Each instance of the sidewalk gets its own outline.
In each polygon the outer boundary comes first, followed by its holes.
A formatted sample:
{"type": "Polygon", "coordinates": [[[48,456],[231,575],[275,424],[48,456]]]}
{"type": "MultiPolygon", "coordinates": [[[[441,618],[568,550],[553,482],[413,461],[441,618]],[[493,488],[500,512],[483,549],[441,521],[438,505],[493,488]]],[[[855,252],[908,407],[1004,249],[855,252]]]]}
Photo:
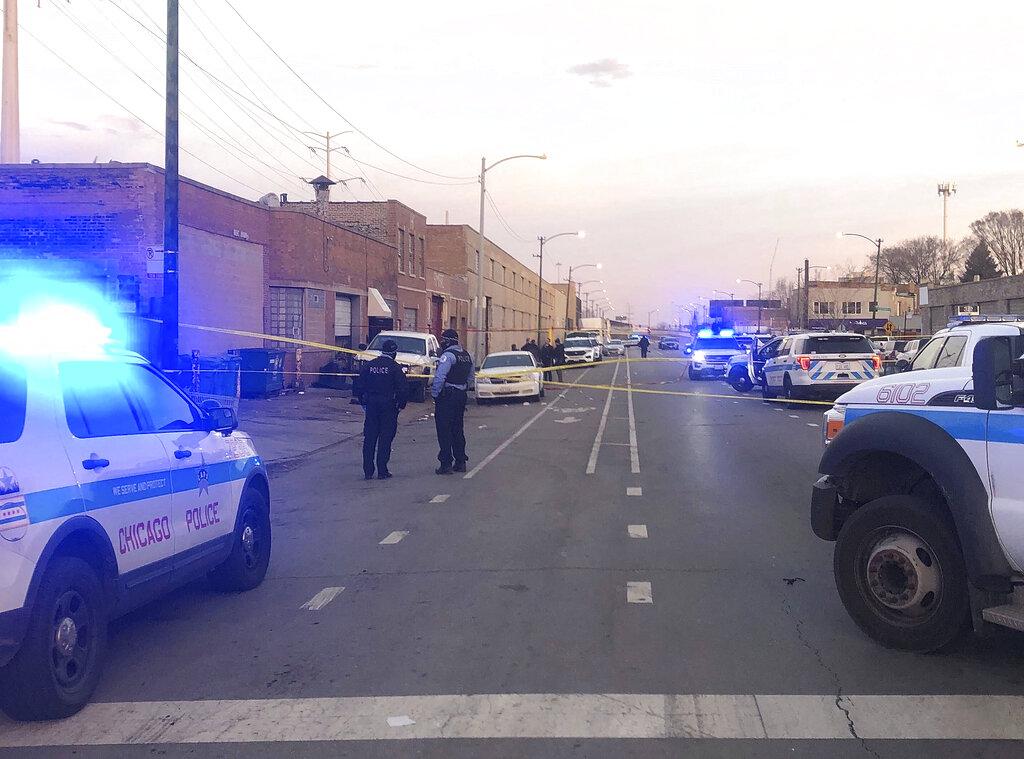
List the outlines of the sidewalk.
{"type": "MultiPolygon", "coordinates": [[[[338,445],[361,435],[364,416],[360,406],[350,403],[350,391],[310,388],[302,392],[293,392],[266,399],[241,399],[238,412],[239,429],[250,434],[261,457],[274,469],[285,467],[316,451],[338,445]]],[[[433,412],[433,403],[410,403],[400,416],[400,424],[429,421],[433,412]]]]}

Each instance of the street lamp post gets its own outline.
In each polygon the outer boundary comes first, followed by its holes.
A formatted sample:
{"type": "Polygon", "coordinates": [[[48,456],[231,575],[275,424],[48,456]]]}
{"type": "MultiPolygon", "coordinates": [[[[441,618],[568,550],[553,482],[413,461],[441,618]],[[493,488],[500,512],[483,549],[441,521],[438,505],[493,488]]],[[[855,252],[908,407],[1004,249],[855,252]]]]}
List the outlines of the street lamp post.
{"type": "Polygon", "coordinates": [[[731,292],[714,289],[713,292],[716,293],[725,295],[729,296],[729,300],[735,300],[735,293],[731,292]]]}
{"type": "Polygon", "coordinates": [[[476,323],[477,335],[475,352],[477,360],[482,360],[481,356],[486,352],[487,332],[484,328],[483,323],[484,308],[483,303],[483,257],[485,237],[484,232],[486,192],[486,172],[507,161],[522,158],[532,158],[546,161],[546,154],[537,155],[527,154],[521,154],[503,158],[488,166],[485,157],[481,157],[481,168],[479,176],[480,192],[479,215],[479,235],[476,259],[477,278],[476,297],[476,323]]]}
{"type": "Polygon", "coordinates": [[[654,313],[657,313],[661,310],[657,308],[648,311],[648,318],[647,322],[648,326],[648,333],[651,334],[652,332],[652,325],[651,321],[654,313]]]}
{"type": "Polygon", "coordinates": [[[758,310],[756,334],[760,334],[763,301],[762,300],[762,289],[763,283],[750,280],[737,278],[736,283],[747,283],[758,286],[758,310]]]}
{"type": "Polygon", "coordinates": [[[585,237],[585,232],[582,230],[574,232],[565,232],[550,236],[551,237],[538,236],[539,244],[539,253],[534,256],[539,258],[538,306],[537,325],[537,341],[539,345],[541,340],[542,322],[542,295],[544,246],[546,242],[550,241],[563,236],[575,236],[581,239],[585,237]]]}
{"type": "Polygon", "coordinates": [[[601,263],[594,264],[582,264],[574,267],[570,264],[568,271],[566,294],[565,330],[567,336],[569,327],[569,312],[571,289],[572,281],[571,277],[574,269],[578,270],[583,268],[592,267],[599,270],[603,267],[601,263]]]}
{"type": "Polygon", "coordinates": [[[852,236],[864,239],[876,246],[876,268],[874,282],[874,294],[871,311],[873,321],[877,319],[879,278],[880,272],[881,246],[883,242],[882,238],[875,239],[861,234],[842,232],[839,236],[852,236]]]}

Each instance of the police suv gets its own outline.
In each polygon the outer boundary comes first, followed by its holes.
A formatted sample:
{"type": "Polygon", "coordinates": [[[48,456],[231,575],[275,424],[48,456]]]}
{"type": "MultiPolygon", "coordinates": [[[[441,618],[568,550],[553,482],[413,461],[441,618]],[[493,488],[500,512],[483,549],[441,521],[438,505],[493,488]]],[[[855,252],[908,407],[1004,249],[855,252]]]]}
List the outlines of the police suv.
{"type": "Polygon", "coordinates": [[[139,355],[106,349],[51,352],[31,334],[28,355],[12,348],[10,334],[0,329],[0,706],[15,719],[51,719],[73,714],[87,702],[99,679],[105,654],[107,621],[205,573],[221,589],[239,591],[257,587],[267,571],[271,547],[270,502],[267,472],[248,435],[238,432],[233,410],[219,407],[200,408],[139,355]]]}
{"type": "Polygon", "coordinates": [[[940,355],[952,334],[965,340],[955,351],[970,350],[971,365],[950,359],[951,365],[878,378],[845,393],[824,417],[826,446],[811,500],[811,524],[816,536],[835,542],[834,575],[841,600],[854,621],[869,635],[889,647],[915,651],[930,651],[950,643],[971,621],[979,632],[989,622],[1024,631],[1024,601],[1016,590],[1024,581],[1024,480],[1020,474],[1024,442],[1024,322],[1003,321],[993,336],[991,328],[953,329],[938,338],[940,355]]]}
{"type": "Polygon", "coordinates": [[[857,333],[805,333],[787,336],[761,353],[765,361],[762,372],[762,393],[765,398],[774,398],[779,395],[791,400],[818,397],[834,398],[862,382],[881,375],[881,358],[875,351],[869,339],[857,333]]]}

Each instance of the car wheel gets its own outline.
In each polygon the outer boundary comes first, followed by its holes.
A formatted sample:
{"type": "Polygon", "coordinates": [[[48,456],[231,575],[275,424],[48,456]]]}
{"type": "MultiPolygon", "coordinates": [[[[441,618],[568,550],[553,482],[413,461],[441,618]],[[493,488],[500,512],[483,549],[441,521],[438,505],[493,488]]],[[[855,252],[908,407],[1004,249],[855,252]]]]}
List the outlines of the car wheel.
{"type": "Polygon", "coordinates": [[[791,380],[788,374],[785,374],[783,382],[783,397],[788,401],[787,408],[792,409],[798,409],[802,404],[793,401],[798,401],[797,395],[791,380]]]}
{"type": "Polygon", "coordinates": [[[776,394],[774,390],[769,386],[766,376],[763,376],[761,383],[762,397],[766,400],[770,400],[775,398],[776,394]]]}
{"type": "Polygon", "coordinates": [[[218,589],[226,591],[246,591],[257,587],[264,579],[269,564],[272,539],[268,505],[260,492],[248,487],[242,496],[239,508],[240,515],[233,535],[231,552],[226,560],[209,573],[210,580],[218,589]]]}
{"type": "Polygon", "coordinates": [[[880,498],[859,508],[847,519],[838,536],[834,554],[834,574],[840,597],[848,613],[864,632],[885,646],[902,650],[921,652],[936,650],[952,642],[968,624],[970,611],[965,564],[954,529],[949,519],[934,506],[913,496],[899,495],[880,498]]]}
{"type": "Polygon", "coordinates": [[[10,717],[20,720],[44,720],[64,718],[76,713],[88,702],[99,680],[105,655],[107,635],[107,605],[101,581],[93,567],[81,558],[64,556],[54,559],[46,570],[40,583],[24,640],[16,655],[0,673],[0,705],[10,717]]]}
{"type": "Polygon", "coordinates": [[[692,366],[687,366],[687,375],[689,380],[695,381],[699,379],[699,375],[695,372],[692,366]]]}
{"type": "Polygon", "coordinates": [[[731,374],[729,378],[729,384],[738,392],[745,393],[751,389],[751,384],[745,372],[736,371],[731,374]]]}

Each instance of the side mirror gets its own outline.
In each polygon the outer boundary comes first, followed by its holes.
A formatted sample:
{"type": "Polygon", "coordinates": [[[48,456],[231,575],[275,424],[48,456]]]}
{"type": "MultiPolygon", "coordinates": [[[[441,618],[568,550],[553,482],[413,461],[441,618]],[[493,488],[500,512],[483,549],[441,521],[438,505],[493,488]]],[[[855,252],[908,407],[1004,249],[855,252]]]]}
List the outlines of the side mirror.
{"type": "Polygon", "coordinates": [[[223,407],[218,405],[213,401],[206,401],[203,405],[204,411],[206,411],[207,430],[211,431],[220,432],[226,435],[230,433],[238,427],[238,421],[234,411],[229,407],[223,407]]]}
{"type": "Polygon", "coordinates": [[[1010,408],[1021,399],[1022,378],[1020,356],[1024,347],[1024,338],[1005,336],[982,338],[975,347],[973,357],[972,366],[974,401],[977,408],[985,410],[996,410],[1010,408]]]}

